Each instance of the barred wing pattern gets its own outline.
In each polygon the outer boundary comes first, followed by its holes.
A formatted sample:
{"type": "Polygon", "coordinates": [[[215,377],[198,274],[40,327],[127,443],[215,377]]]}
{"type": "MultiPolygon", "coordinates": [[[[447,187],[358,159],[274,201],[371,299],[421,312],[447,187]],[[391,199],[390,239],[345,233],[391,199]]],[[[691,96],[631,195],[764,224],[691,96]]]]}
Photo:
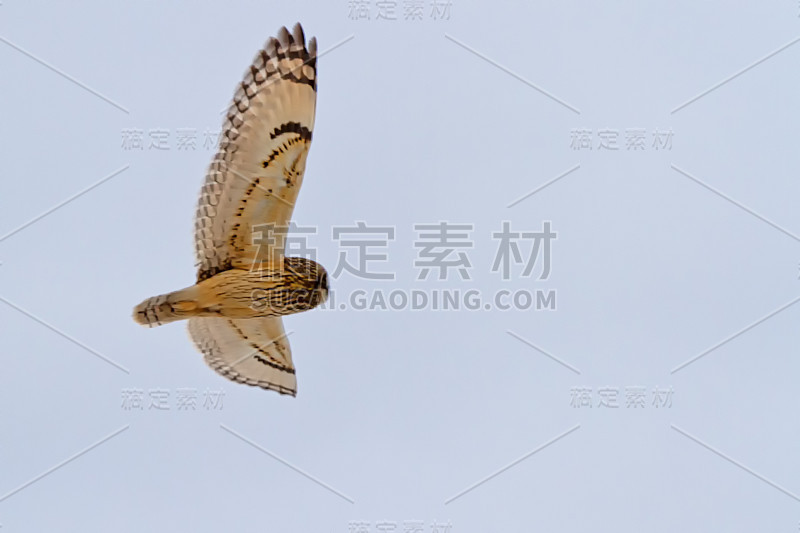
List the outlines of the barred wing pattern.
{"type": "Polygon", "coordinates": [[[281,317],[236,319],[209,317],[197,317],[189,320],[189,332],[197,347],[204,355],[204,359],[211,368],[230,380],[295,396],[296,392],[296,379],[289,346],[281,317]]]}
{"type": "Polygon", "coordinates": [[[199,281],[232,267],[247,268],[275,258],[274,250],[283,255],[284,237],[277,234],[274,244],[269,247],[252,243],[253,226],[272,223],[278,226],[288,226],[302,180],[313,129],[316,100],[316,41],[312,37],[306,49],[302,29],[298,23],[291,34],[284,27],[279,30],[277,39],[271,38],[256,56],[244,79],[238,87],[224,123],[219,148],[209,168],[199,200],[195,223],[195,237],[199,281]]]}
{"type": "MultiPolygon", "coordinates": [[[[210,166],[200,195],[195,221],[195,240],[198,265],[198,282],[231,268],[251,269],[282,262],[285,245],[285,232],[274,232],[263,242],[253,242],[254,232],[264,231],[258,226],[272,224],[274,228],[288,227],[302,181],[314,124],[316,100],[316,39],[310,39],[307,48],[301,26],[297,24],[290,34],[285,27],[260,50],[238,87],[224,123],[219,148],[210,166]]],[[[189,324],[190,335],[209,366],[229,379],[292,395],[296,394],[296,383],[289,345],[286,341],[281,317],[254,319],[192,318],[189,324]]]]}

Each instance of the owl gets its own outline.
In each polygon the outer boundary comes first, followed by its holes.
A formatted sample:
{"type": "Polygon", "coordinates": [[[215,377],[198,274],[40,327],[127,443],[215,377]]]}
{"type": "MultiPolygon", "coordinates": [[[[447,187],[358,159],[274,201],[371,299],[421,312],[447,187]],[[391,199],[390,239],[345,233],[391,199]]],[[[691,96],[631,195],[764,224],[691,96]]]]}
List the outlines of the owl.
{"type": "Polygon", "coordinates": [[[284,26],[258,53],[238,87],[224,123],[218,150],[209,167],[201,192],[195,217],[195,248],[199,267],[195,285],[145,300],[134,309],[133,318],[139,324],[152,327],[187,318],[191,338],[210,367],[230,380],[294,396],[297,390],[295,371],[281,316],[315,308],[327,299],[329,287],[324,267],[309,259],[284,256],[286,232],[302,182],[315,119],[316,91],[316,40],[312,37],[306,45],[302,27],[297,23],[290,34],[284,26]]]}

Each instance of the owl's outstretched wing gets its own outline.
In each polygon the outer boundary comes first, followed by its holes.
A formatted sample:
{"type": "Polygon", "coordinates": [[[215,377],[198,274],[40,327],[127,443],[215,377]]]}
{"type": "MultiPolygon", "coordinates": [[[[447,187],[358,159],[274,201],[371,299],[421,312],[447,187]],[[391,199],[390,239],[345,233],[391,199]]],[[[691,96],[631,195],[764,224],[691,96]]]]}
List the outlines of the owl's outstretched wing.
{"type": "Polygon", "coordinates": [[[195,219],[195,238],[199,281],[234,267],[250,269],[267,262],[281,261],[285,242],[285,228],[289,223],[302,181],[314,124],[316,99],[316,39],[311,38],[306,48],[302,27],[298,23],[290,34],[285,27],[280,29],[276,38],[270,38],[254,60],[237,89],[223,125],[219,148],[210,166],[201,192],[195,219]],[[271,232],[260,225],[272,224],[275,229],[271,232]],[[261,240],[252,238],[261,231],[261,240]]]}
{"type": "Polygon", "coordinates": [[[234,319],[211,317],[197,317],[189,320],[189,333],[196,346],[204,355],[205,362],[217,372],[230,380],[271,390],[284,394],[295,396],[297,390],[295,373],[289,345],[281,317],[234,319]]]}

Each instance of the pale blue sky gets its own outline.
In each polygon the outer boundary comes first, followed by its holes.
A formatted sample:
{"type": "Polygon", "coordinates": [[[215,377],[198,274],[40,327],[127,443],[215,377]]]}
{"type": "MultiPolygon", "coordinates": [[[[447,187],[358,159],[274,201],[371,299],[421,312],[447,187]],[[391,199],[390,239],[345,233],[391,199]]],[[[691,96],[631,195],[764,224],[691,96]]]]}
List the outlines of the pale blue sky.
{"type": "Polygon", "coordinates": [[[405,533],[415,520],[428,532],[519,531],[795,531],[800,520],[799,398],[797,393],[800,304],[800,255],[798,120],[800,113],[800,9],[796,2],[535,3],[451,1],[449,19],[433,20],[431,0],[424,0],[421,20],[406,20],[406,2],[397,0],[394,20],[376,19],[380,2],[368,2],[370,20],[352,20],[349,2],[68,2],[3,0],[0,10],[0,142],[4,155],[0,201],[0,352],[0,521],[3,531],[355,531],[384,522],[405,533]],[[340,295],[365,290],[556,290],[556,310],[411,311],[318,310],[286,318],[300,386],[296,399],[228,382],[206,367],[179,323],[147,331],[130,320],[131,308],[145,297],[189,285],[194,278],[192,235],[194,205],[212,150],[202,148],[204,131],[216,129],[237,82],[257,49],[279,28],[300,20],[323,52],[348,39],[318,60],[319,92],[314,140],[295,220],[317,228],[317,260],[333,271],[340,251],[330,229],[360,222],[397,228],[382,269],[398,273],[396,282],[366,281],[343,273],[332,285],[340,295]],[[416,281],[414,223],[474,223],[471,281],[416,281]],[[558,232],[548,281],[519,277],[503,282],[490,269],[503,220],[519,230],[540,230],[545,220],[558,232]],[[125,129],[168,130],[171,149],[124,150],[125,129]],[[198,148],[178,151],[175,138],[184,127],[198,130],[198,148]],[[143,410],[123,409],[122,397],[129,388],[145,392],[143,410]],[[645,407],[625,407],[628,387],[646,387],[645,407]],[[199,391],[196,410],[177,409],[182,388],[199,391]],[[11,232],[123,168],[118,174],[10,236],[11,232]],[[601,388],[618,390],[619,409],[598,406],[601,388]],[[150,408],[152,390],[169,393],[167,412],[150,408]],[[654,388],[673,390],[670,407],[652,405],[654,388]],[[590,389],[592,408],[571,405],[576,389],[590,389]],[[644,129],[644,149],[627,150],[626,136],[644,129]],[[590,130],[591,150],[570,144],[577,130],[590,130]],[[224,394],[218,408],[202,406],[205,391],[224,394]],[[671,146],[653,147],[655,131],[672,132],[671,146]],[[602,137],[617,132],[618,151],[598,148],[602,137]],[[506,206],[572,169],[570,173],[511,207],[506,206]],[[463,491],[524,458],[467,493],[463,491]]]}

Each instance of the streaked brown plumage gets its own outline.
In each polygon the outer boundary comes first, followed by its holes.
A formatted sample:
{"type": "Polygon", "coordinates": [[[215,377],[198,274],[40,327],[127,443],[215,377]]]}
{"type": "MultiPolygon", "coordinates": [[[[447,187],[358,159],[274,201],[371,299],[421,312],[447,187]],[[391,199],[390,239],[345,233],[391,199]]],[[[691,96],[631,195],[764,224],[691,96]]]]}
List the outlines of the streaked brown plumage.
{"type": "Polygon", "coordinates": [[[219,149],[210,166],[200,195],[195,220],[195,243],[199,266],[196,285],[145,300],[134,309],[134,321],[151,327],[189,318],[189,333],[210,366],[229,379],[295,396],[296,392],[295,372],[281,316],[314,308],[326,300],[329,288],[325,268],[310,259],[284,257],[286,231],[303,178],[314,123],[316,96],[316,41],[313,37],[306,46],[302,28],[298,23],[290,34],[284,27],[259,51],[238,88],[224,123],[219,149]]]}

